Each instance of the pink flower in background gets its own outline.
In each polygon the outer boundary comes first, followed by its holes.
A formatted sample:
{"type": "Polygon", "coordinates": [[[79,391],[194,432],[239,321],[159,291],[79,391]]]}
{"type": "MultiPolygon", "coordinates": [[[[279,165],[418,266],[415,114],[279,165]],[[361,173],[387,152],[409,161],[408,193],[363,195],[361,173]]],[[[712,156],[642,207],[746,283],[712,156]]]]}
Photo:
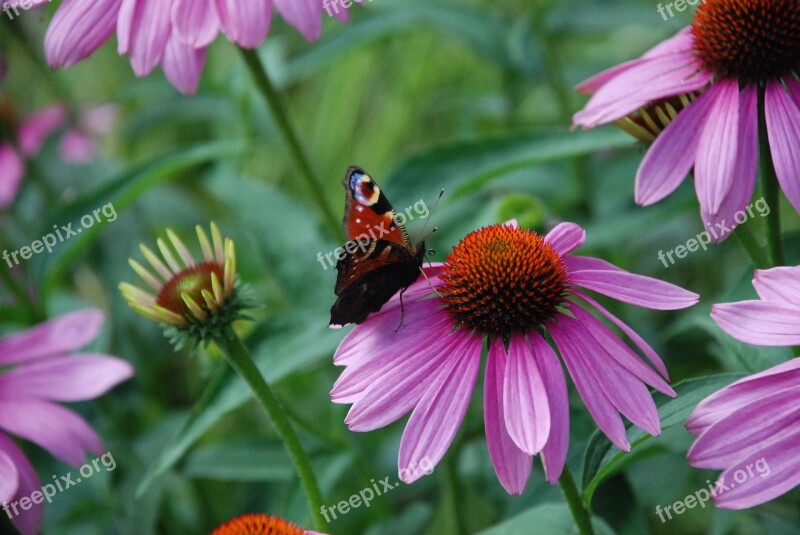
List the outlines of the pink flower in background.
{"type": "Polygon", "coordinates": [[[644,140],[653,142],[640,165],[636,178],[635,197],[637,204],[650,205],[673,193],[693,168],[702,219],[707,226],[733,219],[734,213],[744,208],[752,196],[757,173],[759,109],[763,110],[767,136],[776,175],[785,194],[796,209],[800,210],[800,84],[796,77],[800,72],[800,3],[795,0],[761,0],[745,2],[730,0],[706,0],[698,6],[693,24],[649,51],[640,58],[611,68],[580,84],[577,90],[593,94],[586,107],[574,116],[574,124],[588,128],[614,121],[644,140]]]}
{"type": "Polygon", "coordinates": [[[383,427],[412,411],[401,441],[398,462],[401,476],[407,483],[419,478],[422,461],[435,465],[444,456],[466,412],[479,372],[485,339],[489,345],[485,376],[484,415],[489,454],[500,483],[510,494],[521,494],[531,473],[533,455],[541,454],[547,480],[553,484],[560,478],[566,458],[569,438],[569,411],[566,381],[554,347],[558,351],[591,415],[612,442],[627,452],[630,448],[621,414],[654,436],[660,433],[659,417],[647,385],[672,397],[676,395],[667,383],[667,369],[655,351],[635,332],[577,287],[582,287],[637,306],[665,310],[685,308],[697,303],[698,295],[662,281],[630,273],[600,259],[570,254],[585,242],[585,230],[571,222],[559,225],[543,238],[512,223],[483,228],[467,235],[442,264],[424,269],[427,276],[411,285],[405,293],[402,313],[398,295],[356,327],[341,341],[333,361],[346,367],[330,394],[334,402],[353,404],[345,420],[352,431],[368,431],[383,427]],[[659,371],[652,370],[625,341],[585,309],[594,309],[622,330],[659,371]],[[430,297],[432,286],[437,296],[430,297]]]}
{"type": "MultiPolygon", "coordinates": [[[[22,332],[0,338],[0,445],[0,504],[10,504],[39,490],[41,483],[26,456],[9,436],[14,436],[35,443],[63,462],[80,467],[88,451],[98,455],[105,452],[101,439],[83,418],[57,403],[80,401],[96,398],[134,374],[131,365],[115,357],[90,353],[70,354],[91,342],[98,334],[104,320],[101,311],[89,309],[63,315],[22,332]]],[[[37,533],[42,519],[42,505],[34,506],[12,518],[15,526],[25,535],[37,533]]]]}
{"type": "MultiPolygon", "coordinates": [[[[315,41],[321,35],[323,6],[322,0],[249,0],[245,2],[234,0],[64,0],[49,25],[45,39],[45,51],[48,62],[52,68],[69,67],[89,56],[116,31],[118,42],[118,52],[129,56],[134,73],[140,77],[149,74],[159,63],[172,84],[182,93],[195,93],[205,62],[207,47],[222,30],[229,40],[245,48],[256,48],[267,38],[274,8],[309,41],[315,41]]],[[[335,16],[343,21],[347,19],[347,9],[342,9],[335,16]]]]}

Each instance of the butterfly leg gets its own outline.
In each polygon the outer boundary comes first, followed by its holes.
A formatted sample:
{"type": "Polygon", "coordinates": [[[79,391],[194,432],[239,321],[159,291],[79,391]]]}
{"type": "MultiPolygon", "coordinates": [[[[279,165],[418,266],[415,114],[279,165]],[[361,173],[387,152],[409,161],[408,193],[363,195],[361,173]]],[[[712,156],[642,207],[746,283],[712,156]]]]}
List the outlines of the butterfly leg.
{"type": "Polygon", "coordinates": [[[395,331],[396,332],[402,327],[404,320],[404,312],[403,295],[407,289],[407,287],[402,289],[399,295],[400,302],[401,306],[401,318],[400,322],[396,328],[395,331]]]}

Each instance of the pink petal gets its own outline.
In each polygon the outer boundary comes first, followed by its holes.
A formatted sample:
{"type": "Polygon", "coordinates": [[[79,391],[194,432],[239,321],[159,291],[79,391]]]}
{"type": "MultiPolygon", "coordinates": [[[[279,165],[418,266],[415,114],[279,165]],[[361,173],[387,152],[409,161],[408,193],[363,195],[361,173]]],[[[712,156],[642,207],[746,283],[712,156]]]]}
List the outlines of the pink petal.
{"type": "Polygon", "coordinates": [[[559,224],[550,231],[544,238],[558,252],[560,256],[565,256],[585,243],[586,234],[584,229],[578,225],[573,223],[565,222],[559,224]]]}
{"type": "Polygon", "coordinates": [[[562,257],[562,260],[568,269],[569,272],[585,270],[599,270],[622,271],[626,271],[611,263],[601,259],[589,257],[569,255],[562,257]]]}
{"type": "Polygon", "coordinates": [[[92,399],[105,393],[116,385],[132,377],[134,373],[133,367],[127,362],[117,358],[101,355],[82,354],[78,356],[62,357],[37,361],[14,368],[0,376],[0,391],[13,392],[15,396],[68,402],[92,399]]]}
{"type": "Polygon", "coordinates": [[[738,81],[734,79],[718,79],[707,92],[709,100],[713,101],[698,142],[695,164],[695,185],[701,208],[712,215],[717,213],[723,200],[727,195],[736,172],[739,118],[739,92],[738,81]]]}
{"type": "Polygon", "coordinates": [[[776,80],[767,84],[765,96],[765,112],[768,136],[773,163],[778,180],[785,194],[796,210],[800,213],[800,145],[797,141],[800,137],[800,108],[786,92],[780,81],[776,80]]]}
{"type": "Polygon", "coordinates": [[[800,306],[800,266],[793,267],[780,267],[764,270],[756,270],[753,282],[753,285],[761,299],[765,301],[772,301],[792,307],[796,307],[800,306]]]}
{"type": "Polygon", "coordinates": [[[321,17],[323,9],[321,0],[272,0],[274,6],[281,14],[286,21],[297,28],[307,41],[315,41],[320,37],[322,29],[322,24],[321,17]]]}
{"type": "Polygon", "coordinates": [[[525,488],[532,469],[532,458],[517,447],[508,432],[505,421],[503,391],[503,385],[507,356],[501,340],[494,339],[489,349],[485,375],[484,398],[484,416],[487,444],[493,467],[502,486],[511,495],[521,495],[525,488]]]}
{"type": "Polygon", "coordinates": [[[17,133],[20,147],[23,153],[27,156],[33,156],[38,154],[47,138],[53,134],[63,123],[66,118],[66,109],[60,104],[49,107],[34,114],[27,118],[20,126],[17,133]]]}
{"type": "Polygon", "coordinates": [[[569,443],[569,400],[566,380],[560,363],[555,353],[549,344],[537,332],[530,332],[528,336],[537,365],[541,374],[549,404],[551,424],[547,442],[541,453],[541,458],[547,481],[553,484],[557,484],[565,465],[569,443]]]}
{"type": "Polygon", "coordinates": [[[735,303],[716,304],[711,307],[711,318],[727,333],[738,340],[756,345],[777,346],[788,346],[800,344],[800,308],[777,303],[758,301],[744,301],[735,303]]]}
{"type": "Polygon", "coordinates": [[[454,438],[468,407],[479,370],[482,339],[470,333],[462,334],[463,338],[460,349],[454,353],[455,357],[443,368],[412,413],[406,426],[401,440],[398,465],[405,482],[410,483],[422,477],[423,473],[405,469],[426,464],[433,467],[440,461],[454,438]]]}
{"type": "Polygon", "coordinates": [[[59,6],[47,29],[44,44],[45,54],[48,65],[52,68],[70,67],[89,56],[113,34],[116,26],[121,0],[64,0],[59,6]]]}
{"type": "Polygon", "coordinates": [[[12,460],[3,450],[0,443],[0,504],[4,504],[12,500],[17,491],[19,484],[19,476],[16,468],[12,460]]]}
{"type": "Polygon", "coordinates": [[[700,96],[682,111],[678,115],[656,139],[647,152],[637,172],[635,191],[635,200],[637,204],[646,206],[659,201],[674,191],[683,181],[694,165],[699,140],[703,130],[702,126],[714,102],[707,92],[700,96]]]}
{"type": "Polygon", "coordinates": [[[24,163],[20,157],[8,143],[0,143],[0,209],[8,206],[15,200],[21,183],[24,176],[24,163]]]}
{"type": "Polygon", "coordinates": [[[195,48],[206,48],[216,37],[219,30],[219,24],[213,2],[208,0],[174,0],[171,17],[173,32],[185,44],[195,48]]]}
{"type": "Polygon", "coordinates": [[[103,452],[103,446],[100,438],[84,419],[75,413],[57,404],[35,399],[20,399],[6,395],[0,399],[0,428],[37,444],[62,461],[77,466],[82,465],[87,450],[99,454],[103,452]]]}
{"type": "Polygon", "coordinates": [[[177,33],[174,31],[165,48],[162,68],[168,80],[183,94],[196,94],[206,59],[206,48],[196,48],[181,41],[177,33]]]}
{"type": "Polygon", "coordinates": [[[135,74],[140,77],[147,75],[162,61],[165,49],[171,33],[171,3],[160,0],[122,0],[118,22],[118,53],[129,55],[132,68],[135,74]]]}
{"type": "Polygon", "coordinates": [[[246,48],[257,48],[266,38],[270,25],[272,8],[269,0],[252,0],[244,4],[237,0],[214,0],[220,24],[228,39],[246,48]]]}
{"type": "Polygon", "coordinates": [[[103,323],[104,319],[102,312],[96,309],[87,309],[62,315],[19,333],[14,334],[0,338],[0,365],[10,365],[50,356],[57,356],[83,347],[96,338],[103,323]]]}
{"type": "MultiPolygon", "coordinates": [[[[42,485],[32,465],[25,455],[11,439],[0,433],[0,455],[5,454],[12,462],[16,468],[18,477],[18,490],[12,501],[25,497],[30,497],[34,491],[40,491],[42,485]]],[[[41,504],[32,503],[31,507],[26,511],[19,510],[20,514],[13,517],[12,522],[21,535],[36,535],[39,531],[43,518],[43,508],[41,504]]]]}
{"type": "Polygon", "coordinates": [[[76,164],[85,163],[92,160],[95,156],[97,152],[97,145],[93,139],[77,129],[73,128],[63,134],[59,143],[59,155],[62,161],[76,164]]]}
{"type": "Polygon", "coordinates": [[[549,406],[545,387],[531,350],[524,336],[516,335],[511,338],[504,377],[503,396],[505,423],[509,434],[516,445],[525,453],[535,455],[542,449],[547,441],[551,426],[549,406]]]}
{"type": "Polygon", "coordinates": [[[584,270],[570,273],[570,283],[584,287],[624,302],[647,308],[661,310],[672,310],[685,308],[695,304],[700,300],[698,295],[666,282],[641,275],[620,271],[600,271],[584,270]]]}

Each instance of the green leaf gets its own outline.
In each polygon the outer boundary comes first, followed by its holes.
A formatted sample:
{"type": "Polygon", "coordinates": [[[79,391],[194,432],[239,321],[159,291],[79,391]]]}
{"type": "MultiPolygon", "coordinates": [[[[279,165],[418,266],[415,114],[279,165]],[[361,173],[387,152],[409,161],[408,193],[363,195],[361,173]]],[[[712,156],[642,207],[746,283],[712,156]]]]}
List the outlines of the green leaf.
{"type": "MultiPolygon", "coordinates": [[[[631,444],[631,452],[626,454],[614,446],[600,430],[596,431],[591,438],[584,453],[583,474],[583,504],[589,509],[595,491],[601,482],[635,459],[647,454],[649,449],[658,446],[657,438],[653,437],[637,427],[629,426],[628,437],[631,444]]],[[[674,389],[678,395],[675,399],[659,394],[654,395],[658,409],[662,431],[684,423],[692,411],[701,400],[742,376],[738,374],[723,374],[686,380],[676,385],[674,389]]]]}
{"type": "Polygon", "coordinates": [[[251,482],[258,481],[284,481],[292,479],[294,473],[289,456],[281,442],[268,444],[256,442],[245,443],[223,443],[201,448],[187,456],[186,461],[182,468],[182,473],[189,477],[193,477],[227,481],[251,482]]]}
{"type": "MultiPolygon", "coordinates": [[[[575,524],[568,507],[564,504],[549,503],[536,506],[501,524],[480,532],[479,535],[518,535],[522,533],[534,533],[533,529],[535,526],[535,533],[559,535],[578,535],[579,531],[575,524]]],[[[592,524],[597,535],[614,535],[614,530],[604,521],[597,517],[592,517],[592,524]]]]}

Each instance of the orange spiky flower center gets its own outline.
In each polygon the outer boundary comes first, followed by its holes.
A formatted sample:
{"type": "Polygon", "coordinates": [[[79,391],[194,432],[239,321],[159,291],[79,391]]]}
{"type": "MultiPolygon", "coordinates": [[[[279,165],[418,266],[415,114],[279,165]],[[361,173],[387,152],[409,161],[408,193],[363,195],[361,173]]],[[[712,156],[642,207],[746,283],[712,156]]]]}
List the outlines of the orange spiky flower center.
{"type": "Polygon", "coordinates": [[[746,83],[754,83],[778,78],[800,69],[800,2],[796,0],[706,0],[698,6],[691,30],[695,38],[695,50],[706,67],[721,76],[736,78],[746,83]]]}
{"type": "Polygon", "coordinates": [[[264,514],[248,514],[234,519],[216,529],[211,535],[305,535],[305,531],[297,526],[282,519],[264,514]]]}
{"type": "Polygon", "coordinates": [[[447,257],[442,278],[444,285],[439,289],[447,311],[458,323],[484,334],[507,336],[517,332],[527,332],[540,326],[555,316],[559,305],[564,301],[568,283],[567,271],[557,251],[536,232],[507,225],[493,225],[473,232],[464,237],[447,257]]]}
{"type": "Polygon", "coordinates": [[[192,313],[181,296],[185,293],[197,303],[204,303],[202,291],[206,290],[213,293],[211,278],[211,274],[215,273],[219,282],[224,281],[224,267],[215,262],[206,261],[184,269],[174,276],[162,287],[157,296],[156,303],[160,306],[181,316],[192,313]]]}

